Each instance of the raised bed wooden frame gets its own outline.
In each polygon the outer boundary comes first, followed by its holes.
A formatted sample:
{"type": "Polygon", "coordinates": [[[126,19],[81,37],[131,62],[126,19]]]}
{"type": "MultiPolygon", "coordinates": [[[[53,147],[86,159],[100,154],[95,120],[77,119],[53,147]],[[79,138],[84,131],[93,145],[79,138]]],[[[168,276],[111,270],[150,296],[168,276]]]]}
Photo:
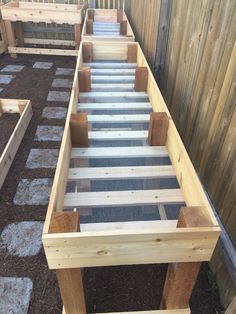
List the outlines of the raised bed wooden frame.
{"type": "Polygon", "coordinates": [[[20,117],[18,122],[0,158],[0,190],[2,186],[19,147],[27,128],[33,114],[30,100],[5,99],[0,99],[0,120],[3,113],[19,113],[20,117]]]}
{"type": "Polygon", "coordinates": [[[135,41],[135,37],[132,29],[125,13],[123,10],[109,9],[87,9],[86,16],[85,14],[85,19],[82,31],[82,40],[84,41],[88,41],[92,42],[97,41],[135,41]],[[109,35],[111,36],[101,35],[100,36],[93,34],[88,34],[88,23],[92,23],[94,22],[113,23],[117,23],[118,28],[119,26],[120,33],[122,28],[122,23],[124,23],[124,34],[120,34],[119,36],[115,36],[109,35]]]}
{"type": "Polygon", "coordinates": [[[48,3],[24,2],[17,2],[11,1],[1,7],[2,18],[4,21],[8,45],[8,50],[12,57],[16,57],[16,53],[41,54],[48,54],[68,56],[77,55],[77,51],[79,47],[81,38],[81,25],[83,21],[85,10],[83,5],[62,4],[48,3]],[[49,44],[47,40],[28,38],[24,40],[22,28],[22,22],[31,22],[38,23],[42,22],[47,23],[67,24],[74,25],[75,41],[50,40],[50,44],[55,45],[75,46],[75,50],[59,49],[31,48],[21,48],[24,46],[24,42],[28,44],[49,44]],[[14,30],[13,23],[16,23],[16,29],[14,30]]]}
{"type": "Polygon", "coordinates": [[[118,42],[103,42],[83,43],[79,51],[67,118],[49,204],[42,238],[49,268],[56,269],[64,306],[64,313],[68,314],[75,313],[86,313],[83,297],[84,296],[80,268],[102,266],[159,263],[178,263],[169,267],[166,284],[163,295],[162,306],[164,310],[150,311],[150,313],[161,314],[186,314],[191,312],[187,306],[189,299],[201,262],[210,260],[220,233],[220,229],[200,182],[185,148],[141,49],[138,43],[118,42]],[[186,205],[190,210],[190,217],[179,218],[178,226],[170,221],[159,221],[155,227],[141,224],[137,229],[137,224],[129,224],[128,229],[118,230],[85,231],[84,226],[78,222],[76,212],[71,212],[63,217],[64,198],[71,157],[72,144],[70,124],[71,114],[76,113],[79,93],[79,84],[78,73],[83,64],[83,60],[90,62],[94,60],[127,60],[131,62],[137,62],[137,66],[148,68],[147,92],[154,112],[165,112],[169,118],[169,125],[167,135],[166,147],[176,176],[183,194],[186,205]],[[166,301],[170,293],[173,302],[177,290],[183,294],[184,301],[178,301],[172,306],[167,306],[166,301]],[[201,211],[200,219],[197,213],[200,207],[201,211]],[[201,219],[207,221],[207,225],[201,223],[201,219]],[[186,278],[191,288],[184,282],[186,278]],[[60,224],[56,219],[61,216],[60,224]]]}

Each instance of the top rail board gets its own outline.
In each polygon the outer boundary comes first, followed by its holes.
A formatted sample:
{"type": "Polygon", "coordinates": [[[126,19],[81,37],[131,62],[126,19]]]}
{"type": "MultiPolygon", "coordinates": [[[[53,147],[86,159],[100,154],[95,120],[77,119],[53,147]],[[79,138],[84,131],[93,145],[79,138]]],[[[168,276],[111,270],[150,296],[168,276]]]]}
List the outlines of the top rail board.
{"type": "Polygon", "coordinates": [[[54,23],[61,24],[65,23],[73,25],[82,23],[85,9],[83,5],[60,4],[50,3],[21,2],[15,2],[11,1],[1,7],[2,19],[9,21],[33,22],[37,22],[54,23]]]}

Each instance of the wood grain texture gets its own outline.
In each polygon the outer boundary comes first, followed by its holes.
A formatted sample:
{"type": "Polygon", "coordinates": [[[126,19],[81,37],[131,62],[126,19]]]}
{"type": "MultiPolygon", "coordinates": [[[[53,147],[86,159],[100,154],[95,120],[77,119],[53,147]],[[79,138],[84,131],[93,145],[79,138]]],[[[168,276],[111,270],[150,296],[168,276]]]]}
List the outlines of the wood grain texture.
{"type": "MultiPolygon", "coordinates": [[[[128,17],[136,37],[142,47],[156,78],[172,117],[178,129],[193,163],[232,241],[236,245],[235,221],[236,217],[236,126],[236,91],[235,87],[236,77],[236,30],[235,26],[236,12],[236,0],[216,1],[212,0],[206,1],[182,1],[160,0],[159,18],[156,22],[156,26],[150,30],[149,24],[143,21],[152,21],[157,15],[157,2],[156,11],[151,9],[154,1],[139,1],[131,0],[126,4],[128,17]],[[149,40],[151,36],[158,41],[149,40]]],[[[217,273],[216,277],[221,287],[223,298],[226,302],[227,297],[223,290],[222,280],[217,278],[223,278],[220,258],[218,260],[219,267],[215,267],[217,273]]],[[[230,289],[230,285],[225,281],[225,290],[230,289]]]]}

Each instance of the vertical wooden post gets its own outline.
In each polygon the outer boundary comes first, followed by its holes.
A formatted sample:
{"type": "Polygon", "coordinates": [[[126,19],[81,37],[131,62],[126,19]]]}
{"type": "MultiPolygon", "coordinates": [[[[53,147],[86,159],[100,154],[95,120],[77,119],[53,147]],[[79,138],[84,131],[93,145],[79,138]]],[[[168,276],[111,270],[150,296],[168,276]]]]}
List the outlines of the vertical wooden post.
{"type": "Polygon", "coordinates": [[[150,117],[149,127],[148,138],[148,142],[150,146],[162,146],[166,145],[167,133],[168,132],[169,120],[168,116],[166,112],[151,112],[150,117]]]}
{"type": "Polygon", "coordinates": [[[86,67],[80,67],[78,71],[78,77],[79,91],[82,92],[90,92],[91,90],[91,72],[90,68],[86,67]]]}
{"type": "MultiPolygon", "coordinates": [[[[166,277],[161,304],[161,309],[183,309],[188,308],[189,304],[189,300],[199,272],[201,266],[201,262],[187,262],[185,263],[181,263],[169,264],[166,277]]],[[[210,220],[206,216],[204,208],[198,207],[186,207],[181,209],[177,226],[178,228],[191,227],[207,227],[211,226],[210,220]]]]}
{"type": "Polygon", "coordinates": [[[123,36],[127,35],[127,21],[122,21],[120,24],[120,35],[124,35],[123,36]]]}
{"type": "Polygon", "coordinates": [[[128,44],[127,55],[127,62],[130,63],[136,63],[137,61],[137,45],[135,44],[128,44]]]}
{"type": "MultiPolygon", "coordinates": [[[[86,306],[82,275],[80,268],[73,268],[69,269],[57,269],[56,272],[61,294],[62,299],[64,307],[64,312],[67,314],[86,314],[86,306]]],[[[80,231],[79,224],[79,217],[78,212],[57,212],[52,215],[52,219],[50,225],[49,232],[54,233],[73,232],[80,231]]]]}
{"type": "Polygon", "coordinates": [[[78,50],[80,45],[81,39],[81,26],[80,24],[76,24],[74,25],[74,29],[75,45],[75,49],[78,50]]]}
{"type": "MultiPolygon", "coordinates": [[[[4,21],[5,28],[7,39],[8,46],[12,47],[16,47],[16,41],[13,25],[14,24],[10,21],[4,21]]],[[[9,55],[13,58],[15,58],[18,56],[14,53],[12,53],[9,55]]]]}
{"type": "Polygon", "coordinates": [[[82,50],[83,56],[83,62],[92,62],[93,60],[93,45],[94,44],[90,43],[83,42],[82,50]]]}
{"type": "Polygon", "coordinates": [[[145,67],[138,67],[136,68],[135,77],[135,83],[134,87],[135,91],[139,92],[143,92],[147,90],[148,76],[148,69],[145,67]]]}
{"type": "Polygon", "coordinates": [[[95,11],[92,9],[88,9],[88,13],[87,18],[93,20],[94,22],[94,15],[95,11]]]}
{"type": "Polygon", "coordinates": [[[120,23],[123,21],[123,10],[119,10],[118,8],[117,13],[117,22],[120,23]]]}
{"type": "Polygon", "coordinates": [[[88,125],[87,114],[85,113],[74,113],[76,114],[71,114],[70,121],[70,126],[71,136],[72,146],[75,147],[87,147],[89,146],[88,137],[88,125]]]}
{"type": "Polygon", "coordinates": [[[17,45],[23,47],[24,45],[24,40],[23,31],[22,22],[18,21],[16,23],[15,33],[16,32],[17,45]]]}
{"type": "Polygon", "coordinates": [[[91,19],[87,19],[86,24],[86,34],[91,35],[93,34],[93,20],[91,19]]]}

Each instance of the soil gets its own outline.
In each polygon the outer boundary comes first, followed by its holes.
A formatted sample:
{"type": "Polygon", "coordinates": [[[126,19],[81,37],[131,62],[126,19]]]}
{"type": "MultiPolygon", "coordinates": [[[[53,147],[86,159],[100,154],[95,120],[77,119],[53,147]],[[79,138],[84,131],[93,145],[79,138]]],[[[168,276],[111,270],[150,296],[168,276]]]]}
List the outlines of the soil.
{"type": "MultiPolygon", "coordinates": [[[[42,111],[45,106],[67,106],[67,103],[46,103],[47,93],[51,89],[52,81],[55,77],[55,67],[65,67],[70,68],[75,67],[75,60],[71,58],[60,57],[20,56],[15,60],[6,55],[0,57],[0,69],[9,64],[25,64],[24,68],[9,85],[5,86],[0,98],[19,98],[31,100],[34,114],[0,193],[0,209],[1,213],[0,230],[10,223],[24,221],[44,221],[47,208],[43,206],[17,206],[12,203],[19,181],[23,178],[53,178],[54,170],[47,169],[34,170],[25,168],[25,164],[31,148],[58,148],[61,144],[50,142],[34,142],[35,131],[39,124],[63,125],[64,122],[53,120],[45,120],[41,118],[42,111]],[[53,67],[49,70],[32,69],[32,65],[36,61],[54,62],[53,67]]],[[[84,269],[84,280],[88,312],[105,312],[158,309],[160,303],[167,265],[139,265],[137,266],[107,267],[84,269]]],[[[39,254],[35,257],[21,258],[11,256],[5,251],[0,251],[0,276],[30,277],[33,282],[33,290],[28,314],[48,314],[61,313],[62,306],[58,287],[55,272],[48,269],[44,253],[42,248],[39,254]]],[[[203,264],[191,301],[192,314],[208,314],[223,313],[216,287],[208,266],[203,264]]],[[[52,88],[55,90],[66,90],[64,89],[52,88]]]]}
{"type": "Polygon", "coordinates": [[[0,131],[1,129],[0,136],[0,157],[4,150],[13,131],[19,119],[20,115],[16,113],[5,113],[0,116],[0,131]]]}

